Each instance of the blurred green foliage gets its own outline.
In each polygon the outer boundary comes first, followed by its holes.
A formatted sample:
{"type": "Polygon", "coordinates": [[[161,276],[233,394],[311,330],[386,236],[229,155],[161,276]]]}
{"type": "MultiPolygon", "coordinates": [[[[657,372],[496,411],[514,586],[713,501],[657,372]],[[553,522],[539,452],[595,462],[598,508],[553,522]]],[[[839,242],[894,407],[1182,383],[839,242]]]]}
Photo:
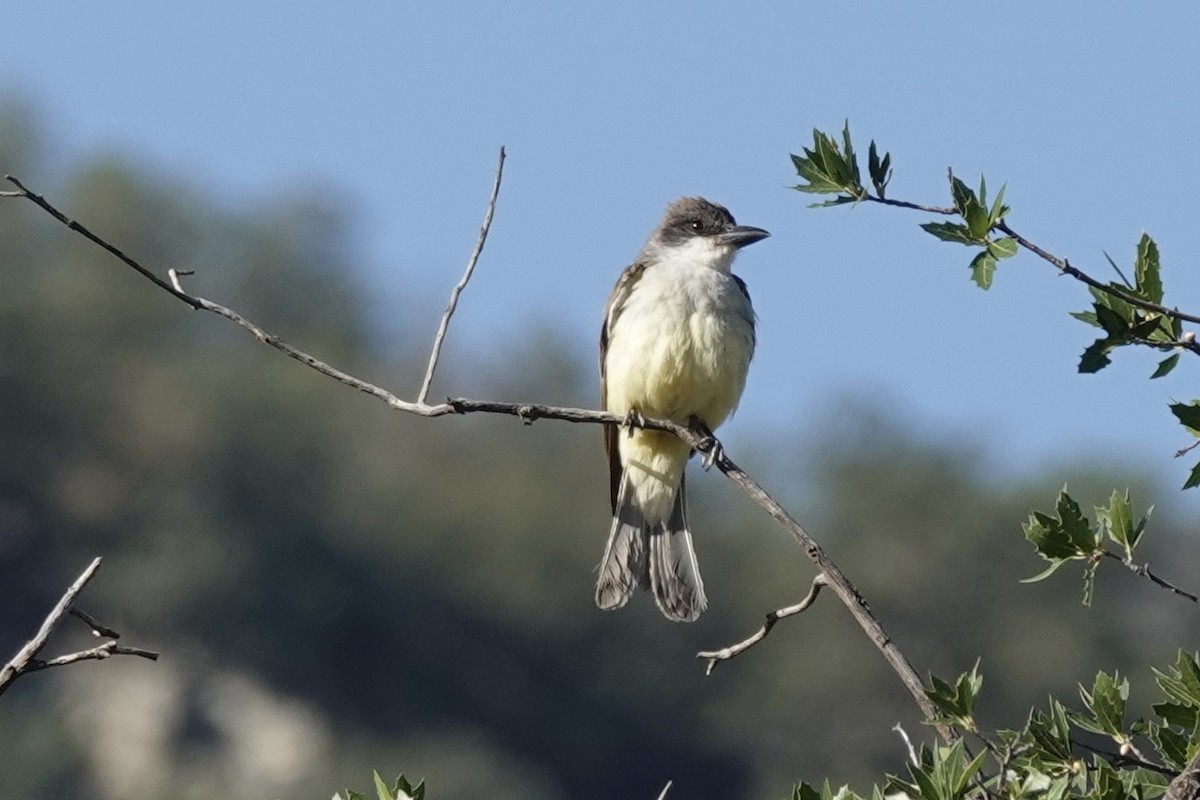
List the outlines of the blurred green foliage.
{"type": "MultiPolygon", "coordinates": [[[[768,610],[797,601],[813,576],[812,567],[775,526],[716,475],[695,474],[693,517],[713,608],[694,626],[666,625],[648,601],[609,615],[592,606],[592,582],[609,521],[598,429],[496,418],[411,419],[287,360],[215,317],[190,311],[21,200],[0,203],[0,649],[13,653],[92,555],[106,560],[80,605],[135,644],[163,652],[159,663],[122,658],[41,673],[20,680],[0,705],[0,792],[7,796],[326,797],[376,768],[425,778],[437,799],[655,797],[669,778],[673,796],[784,797],[802,775],[832,775],[864,785],[905,765],[906,748],[890,730],[898,720],[915,740],[930,740],[910,699],[878,654],[832,598],[779,627],[769,640],[708,678],[694,653],[748,636],[768,610]]],[[[972,712],[995,725],[1017,726],[1046,692],[1069,693],[1100,666],[1150,685],[1137,664],[1170,662],[1183,625],[1159,614],[1160,595],[1124,573],[1085,610],[1069,582],[1019,583],[1039,562],[1020,532],[1029,508],[1045,501],[1042,477],[997,475],[977,448],[913,439],[896,409],[841,398],[813,426],[725,444],[813,527],[918,669],[957,675],[981,657],[989,688],[972,712]]],[[[411,336],[411,307],[385,309],[398,334],[384,340],[365,323],[376,315],[343,212],[315,188],[246,207],[217,207],[176,180],[143,172],[119,157],[53,167],[28,106],[0,109],[0,172],[12,172],[147,265],[197,269],[188,285],[332,364],[412,395],[432,330],[411,336]]],[[[461,357],[434,391],[592,406],[594,358],[530,329],[502,368],[461,357]]],[[[1140,503],[1155,499],[1143,481],[1069,466],[1053,473],[1086,502],[1103,500],[1113,479],[1133,486],[1140,503]]],[[[1160,510],[1146,556],[1169,552],[1176,564],[1197,553],[1160,510]]],[[[70,630],[51,646],[68,647],[84,633],[70,630]]]]}

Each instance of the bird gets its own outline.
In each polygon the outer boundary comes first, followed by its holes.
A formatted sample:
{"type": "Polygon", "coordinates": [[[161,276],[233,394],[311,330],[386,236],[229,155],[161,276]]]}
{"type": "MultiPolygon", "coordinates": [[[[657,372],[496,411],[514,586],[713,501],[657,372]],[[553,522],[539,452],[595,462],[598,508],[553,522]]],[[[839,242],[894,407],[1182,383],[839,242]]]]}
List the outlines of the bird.
{"type": "Polygon", "coordinates": [[[756,343],[755,316],[745,282],[730,271],[739,249],[770,236],[763,228],[739,225],[725,207],[700,197],[685,197],[672,201],[635,260],[622,271],[607,300],[600,336],[600,387],[602,408],[625,418],[625,425],[604,424],[604,441],[610,473],[611,530],[599,569],[595,600],[598,607],[610,611],[624,606],[637,588],[651,591],[659,610],[671,621],[695,621],[706,608],[707,602],[687,521],[684,473],[693,448],[671,433],[638,427],[638,419],[668,419],[709,436],[734,411],[741,397],[756,343]]]}

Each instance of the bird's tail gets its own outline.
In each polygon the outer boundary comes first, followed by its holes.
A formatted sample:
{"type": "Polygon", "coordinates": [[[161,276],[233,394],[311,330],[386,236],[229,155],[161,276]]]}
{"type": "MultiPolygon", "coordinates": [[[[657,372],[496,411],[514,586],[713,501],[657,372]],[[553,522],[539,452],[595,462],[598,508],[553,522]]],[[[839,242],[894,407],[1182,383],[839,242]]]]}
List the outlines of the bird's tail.
{"type": "Polygon", "coordinates": [[[705,610],[707,603],[686,519],[685,489],[682,481],[676,494],[671,515],[665,523],[648,523],[638,506],[627,473],[621,481],[609,540],[601,563],[595,603],[602,609],[611,610],[624,606],[636,587],[652,590],[658,607],[667,618],[676,621],[693,621],[705,610]]]}

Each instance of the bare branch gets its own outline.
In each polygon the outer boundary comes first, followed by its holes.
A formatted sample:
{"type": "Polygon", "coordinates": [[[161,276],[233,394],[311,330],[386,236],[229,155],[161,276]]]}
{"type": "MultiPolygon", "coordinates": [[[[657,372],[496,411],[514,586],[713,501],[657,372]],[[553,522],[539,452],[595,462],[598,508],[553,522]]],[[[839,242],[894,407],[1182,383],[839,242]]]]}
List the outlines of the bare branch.
{"type": "Polygon", "coordinates": [[[673,784],[673,781],[669,780],[664,787],[661,792],[657,799],[658,800],[665,800],[666,797],[673,784]]]}
{"type": "Polygon", "coordinates": [[[501,146],[494,180],[485,215],[474,247],[462,276],[451,292],[448,304],[442,317],[435,338],[426,372],[416,402],[423,405],[427,400],[450,319],[456,308],[459,296],[470,280],[485,243],[491,224],[502,180],[504,162],[506,157],[505,149],[501,146]]]}
{"type": "Polygon", "coordinates": [[[924,205],[902,200],[897,200],[880,196],[866,194],[862,199],[885,205],[915,210],[947,216],[953,216],[959,214],[958,210],[952,207],[941,207],[924,205]]]}
{"type": "Polygon", "coordinates": [[[155,653],[135,648],[117,647],[115,639],[90,650],[59,657],[46,661],[41,661],[36,658],[54,631],[71,610],[75,616],[85,620],[97,632],[110,630],[100,625],[82,612],[75,612],[71,607],[75,599],[97,571],[103,559],[97,556],[78,578],[68,588],[46,618],[38,631],[0,671],[0,694],[4,693],[16,679],[29,672],[72,663],[82,660],[107,658],[112,655],[134,655],[154,659],[159,656],[155,653]]]}
{"type": "Polygon", "coordinates": [[[26,643],[11,661],[0,670],[0,695],[4,692],[13,681],[27,670],[30,664],[44,647],[52,633],[59,624],[77,595],[92,577],[101,564],[101,558],[97,556],[78,578],[71,584],[47,617],[33,638],[26,643]]]}
{"type": "MultiPolygon", "coordinates": [[[[29,199],[59,221],[105,249],[163,290],[192,307],[219,315],[240,326],[260,341],[324,375],[381,400],[395,410],[427,417],[478,412],[516,416],[527,424],[541,418],[587,423],[622,423],[626,418],[612,413],[535,404],[453,399],[437,405],[405,401],[393,393],[335,368],[269,333],[231,309],[203,298],[189,294],[162,280],[118,249],[68,218],[39,195],[28,190],[15,178],[7,176],[21,191],[18,196],[29,199]]],[[[670,432],[702,453],[721,453],[714,460],[720,471],[789,532],[823,574],[826,581],[895,671],[927,720],[937,720],[936,709],[926,696],[919,677],[874,616],[855,587],[802,526],[747,474],[728,458],[716,439],[670,421],[647,419],[639,422],[642,427],[670,432]]],[[[948,742],[958,738],[952,729],[935,722],[938,731],[948,742]]],[[[448,322],[450,308],[442,323],[448,322]]],[[[436,352],[430,363],[436,365],[436,352]]]]}
{"type": "Polygon", "coordinates": [[[706,675],[710,675],[720,662],[734,658],[766,638],[776,623],[780,620],[803,612],[815,602],[821,588],[827,584],[823,574],[820,573],[813,578],[808,594],[797,604],[766,613],[764,624],[760,630],[745,640],[715,651],[702,651],[697,654],[698,658],[707,659],[706,675]]]}
{"type": "Polygon", "coordinates": [[[111,640],[90,649],[56,657],[47,661],[35,660],[31,662],[25,672],[31,672],[43,669],[67,665],[85,660],[102,660],[114,655],[133,655],[156,661],[159,657],[159,653],[138,648],[119,646],[116,641],[111,640]]]}

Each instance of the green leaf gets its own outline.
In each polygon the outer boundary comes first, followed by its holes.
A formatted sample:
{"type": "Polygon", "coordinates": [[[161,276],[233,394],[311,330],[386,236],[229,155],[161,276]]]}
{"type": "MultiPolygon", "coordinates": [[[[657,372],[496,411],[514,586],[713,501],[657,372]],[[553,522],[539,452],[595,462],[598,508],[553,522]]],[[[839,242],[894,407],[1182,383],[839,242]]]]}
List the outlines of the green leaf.
{"type": "Polygon", "coordinates": [[[876,144],[873,139],[869,144],[868,163],[869,173],[873,185],[879,197],[884,198],[886,187],[891,178],[890,153],[885,153],[882,160],[878,157],[876,144]]]}
{"type": "Polygon", "coordinates": [[[977,660],[971,671],[960,675],[953,686],[935,676],[930,675],[930,688],[926,689],[926,695],[944,716],[944,722],[961,725],[969,730],[976,730],[973,715],[976,702],[983,680],[978,671],[979,661],[977,660]]]}
{"type": "Polygon", "coordinates": [[[1158,364],[1156,369],[1150,377],[1152,379],[1160,378],[1168,374],[1174,369],[1178,362],[1180,357],[1180,353],[1174,353],[1166,358],[1158,364]]]}
{"type": "Polygon", "coordinates": [[[1128,336],[1130,332],[1130,318],[1105,305],[1097,304],[1094,307],[1099,324],[1103,328],[1110,338],[1119,340],[1128,336]]]}
{"type": "Polygon", "coordinates": [[[397,777],[394,791],[396,800],[407,800],[409,797],[412,800],[424,800],[425,796],[425,784],[423,780],[414,786],[402,774],[397,777]]]}
{"type": "Polygon", "coordinates": [[[1111,363],[1111,359],[1107,355],[1112,346],[1107,339],[1099,339],[1084,350],[1077,368],[1079,373],[1088,374],[1096,373],[1111,363]]]}
{"type": "Polygon", "coordinates": [[[853,186],[861,189],[861,177],[856,155],[853,148],[850,135],[848,119],[844,121],[843,135],[844,155],[843,162],[847,168],[843,175],[843,179],[853,186]]]}
{"type": "Polygon", "coordinates": [[[1200,401],[1194,400],[1189,403],[1175,403],[1170,405],[1170,410],[1177,418],[1188,430],[1193,436],[1200,437],[1200,401]]]}
{"type": "Polygon", "coordinates": [[[1141,531],[1139,526],[1136,532],[1132,517],[1132,513],[1128,488],[1123,495],[1114,490],[1111,496],[1108,507],[1096,507],[1095,511],[1097,519],[1107,536],[1113,541],[1122,546],[1127,558],[1131,559],[1133,548],[1141,531]]]}
{"type": "Polygon", "coordinates": [[[809,784],[805,782],[801,782],[794,787],[793,791],[792,800],[822,800],[821,793],[814,788],[809,784]]]}
{"type": "Polygon", "coordinates": [[[1079,689],[1082,700],[1090,716],[1086,716],[1078,714],[1072,715],[1075,722],[1085,729],[1099,734],[1106,735],[1120,743],[1128,739],[1124,724],[1124,717],[1129,691],[1128,680],[1121,680],[1118,672],[1110,675],[1101,671],[1097,675],[1090,692],[1081,685],[1079,689]]]}
{"type": "Polygon", "coordinates": [[[1086,607],[1091,607],[1094,598],[1095,590],[1095,576],[1098,565],[1098,561],[1088,561],[1085,566],[1083,573],[1083,586],[1081,602],[1086,607]]]}
{"type": "Polygon", "coordinates": [[[944,241],[974,246],[980,243],[971,236],[968,230],[964,225],[948,222],[931,222],[919,225],[922,229],[944,241]]]}
{"type": "Polygon", "coordinates": [[[793,165],[798,175],[807,182],[791,187],[802,192],[826,194],[844,194],[854,199],[861,199],[867,194],[861,185],[860,175],[851,141],[847,122],[843,132],[842,149],[834,138],[818,130],[813,130],[813,148],[804,148],[804,155],[791,155],[793,165]]]}
{"type": "Polygon", "coordinates": [[[979,288],[986,290],[991,287],[994,274],[997,264],[996,259],[986,250],[975,256],[970,265],[972,280],[979,288]]]}
{"type": "MultiPolygon", "coordinates": [[[[860,199],[844,195],[842,195],[833,199],[814,203],[808,204],[807,208],[823,208],[849,204],[854,204],[859,202],[860,199]]],[[[797,186],[791,188],[801,188],[797,186]]]]}
{"type": "MultiPolygon", "coordinates": [[[[1002,203],[1006,188],[1006,184],[1001,187],[994,201],[989,212],[989,226],[994,225],[1007,215],[1010,210],[1010,208],[1002,203]]],[[[983,197],[983,179],[981,175],[981,197],[983,197]]],[[[1014,239],[1014,254],[1016,244],[1014,239]]]]}
{"type": "Polygon", "coordinates": [[[1018,245],[1016,239],[1011,237],[1004,237],[989,241],[987,250],[994,258],[998,260],[1011,257],[1016,255],[1018,251],[1018,245]]]}
{"type": "Polygon", "coordinates": [[[378,798],[378,800],[395,800],[395,795],[393,795],[377,771],[373,771],[374,783],[378,798]]]}
{"type": "Polygon", "coordinates": [[[1156,244],[1147,234],[1143,233],[1137,246],[1135,261],[1135,268],[1136,292],[1145,299],[1156,304],[1161,304],[1163,296],[1163,287],[1161,282],[1159,252],[1156,244]]]}
{"type": "MultiPolygon", "coordinates": [[[[965,224],[971,238],[974,242],[983,244],[990,230],[992,222],[987,208],[983,204],[985,200],[981,201],[980,197],[963,182],[951,173],[950,177],[951,191],[954,206],[965,224]]],[[[986,185],[981,177],[981,194],[986,195],[986,185]]]]}
{"type": "Polygon", "coordinates": [[[1149,729],[1148,736],[1167,766],[1179,771],[1183,769],[1189,759],[1189,742],[1187,737],[1169,728],[1154,725],[1149,729]]]}
{"type": "Polygon", "coordinates": [[[1065,707],[1054,698],[1050,698],[1050,708],[1048,714],[1037,710],[1031,715],[1028,725],[1030,736],[1041,751],[1043,759],[1062,765],[1070,765],[1074,760],[1071,743],[1070,730],[1065,707]]]}
{"type": "Polygon", "coordinates": [[[1070,312],[1070,316],[1075,318],[1095,327],[1100,327],[1097,314],[1093,311],[1087,311],[1083,312],[1070,312]]]}
{"type": "Polygon", "coordinates": [[[1046,558],[1088,558],[1095,552],[1099,544],[1099,537],[1091,528],[1090,522],[1082,513],[1078,504],[1063,488],[1056,501],[1057,518],[1035,511],[1024,527],[1026,538],[1034,544],[1039,554],[1046,558]]]}
{"type": "Polygon", "coordinates": [[[1195,656],[1179,650],[1175,665],[1165,672],[1154,669],[1155,678],[1160,688],[1172,699],[1183,706],[1200,709],[1200,669],[1195,656]]]}
{"type": "Polygon", "coordinates": [[[795,786],[793,791],[792,800],[822,800],[822,794],[806,782],[801,782],[795,786]]]}
{"type": "Polygon", "coordinates": [[[1193,468],[1189,474],[1189,476],[1181,488],[1186,489],[1193,488],[1200,485],[1200,463],[1197,463],[1193,468]]]}
{"type": "Polygon", "coordinates": [[[1049,577],[1070,559],[1055,559],[1049,559],[1050,564],[1047,568],[1031,577],[1022,579],[1018,582],[1029,584],[1039,582],[1049,577]]]}
{"type": "Polygon", "coordinates": [[[1179,727],[1189,731],[1195,730],[1200,721],[1200,709],[1180,703],[1170,702],[1153,704],[1153,711],[1164,720],[1167,724],[1179,727]]]}

